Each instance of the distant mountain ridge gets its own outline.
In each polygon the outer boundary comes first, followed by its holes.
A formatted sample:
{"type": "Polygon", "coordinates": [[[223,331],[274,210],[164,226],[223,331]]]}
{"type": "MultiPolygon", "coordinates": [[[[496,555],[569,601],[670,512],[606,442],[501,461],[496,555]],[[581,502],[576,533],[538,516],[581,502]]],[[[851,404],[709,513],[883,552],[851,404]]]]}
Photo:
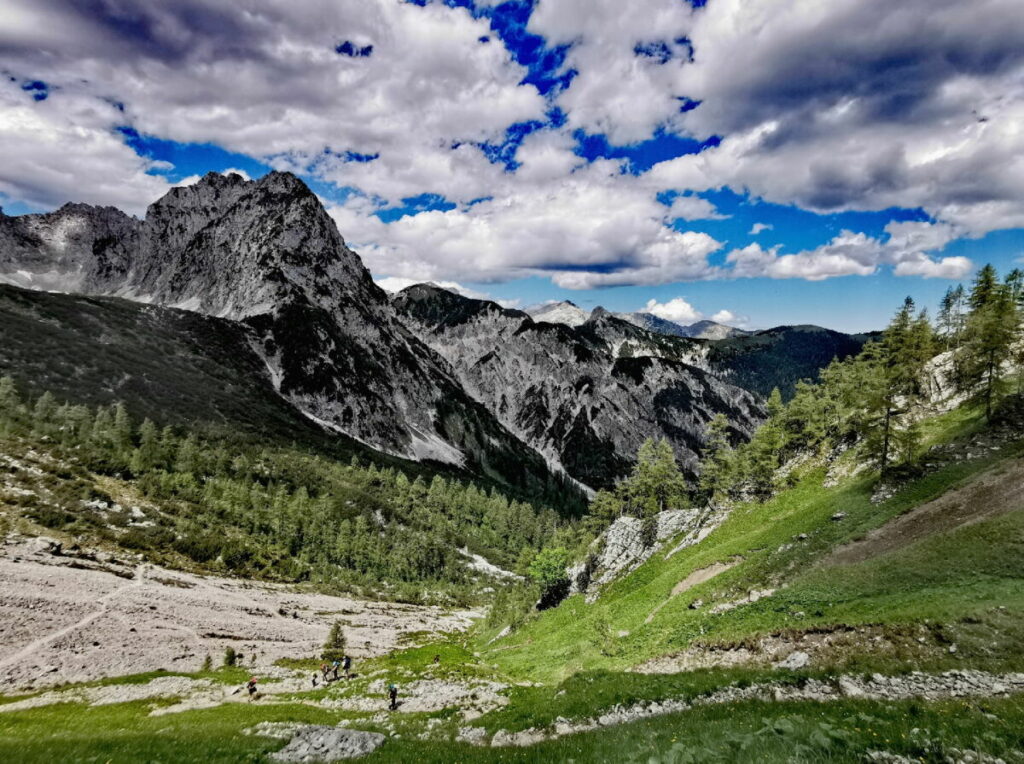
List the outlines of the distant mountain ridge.
{"type": "MultiPolygon", "coordinates": [[[[641,312],[613,313],[616,317],[645,329],[665,335],[700,339],[717,340],[747,334],[746,331],[709,320],[701,320],[689,325],[685,325],[659,317],[651,313],[641,312]]],[[[582,325],[590,316],[590,312],[580,308],[570,301],[562,301],[540,305],[526,310],[537,321],[561,324],[574,327],[582,325]]]]}

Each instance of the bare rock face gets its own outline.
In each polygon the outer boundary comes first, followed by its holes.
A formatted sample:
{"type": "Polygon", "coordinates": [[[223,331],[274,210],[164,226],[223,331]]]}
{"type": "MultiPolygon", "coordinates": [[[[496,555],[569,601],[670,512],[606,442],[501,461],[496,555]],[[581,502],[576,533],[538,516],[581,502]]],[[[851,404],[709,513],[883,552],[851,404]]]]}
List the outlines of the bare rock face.
{"type": "Polygon", "coordinates": [[[115,208],[70,203],[51,213],[9,217],[0,212],[0,283],[41,290],[91,293],[111,293],[124,283],[138,248],[142,222],[115,208]]]}
{"type": "Polygon", "coordinates": [[[493,302],[469,299],[431,285],[415,285],[398,294],[393,301],[409,327],[449,363],[468,392],[494,412],[503,424],[574,478],[591,487],[605,487],[627,472],[640,445],[649,437],[668,437],[684,469],[695,472],[708,423],[718,413],[727,414],[736,440],[748,438],[764,414],[757,398],[692,364],[703,353],[700,344],[657,335],[623,321],[599,307],[578,327],[535,320],[521,311],[505,309],[493,302]]]}
{"type": "Polygon", "coordinates": [[[537,493],[556,489],[563,479],[554,477],[541,457],[501,425],[482,404],[467,395],[447,365],[399,322],[385,292],[376,286],[356,253],[349,249],[318,198],[294,174],[273,172],[256,181],[211,173],[192,186],[174,188],[149,208],[143,222],[112,209],[70,204],[50,214],[0,218],[0,281],[31,288],[123,297],[230,319],[246,327],[251,344],[263,358],[274,387],[305,414],[328,429],[345,433],[381,450],[414,459],[446,462],[537,493]]]}
{"type": "MultiPolygon", "coordinates": [[[[591,596],[596,595],[596,588],[608,583],[636,568],[662,548],[665,542],[684,532],[694,532],[699,530],[707,516],[705,512],[695,509],[682,509],[661,511],[655,518],[654,544],[647,544],[643,532],[644,520],[629,516],[618,517],[593,545],[596,550],[596,565],[593,570],[588,590],[591,596]]],[[[578,578],[584,567],[584,563],[580,563],[567,570],[573,592],[579,591],[578,578]]]]}

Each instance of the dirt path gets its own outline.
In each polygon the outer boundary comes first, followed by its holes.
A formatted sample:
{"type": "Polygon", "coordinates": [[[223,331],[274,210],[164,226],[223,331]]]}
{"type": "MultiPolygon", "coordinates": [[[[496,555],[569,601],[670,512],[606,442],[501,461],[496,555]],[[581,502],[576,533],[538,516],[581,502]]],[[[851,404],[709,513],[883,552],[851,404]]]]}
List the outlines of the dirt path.
{"type": "Polygon", "coordinates": [[[30,658],[47,645],[80,629],[84,629],[102,616],[108,613],[107,603],[113,598],[130,589],[141,587],[145,582],[144,565],[137,568],[136,579],[130,583],[112,591],[96,600],[100,608],[91,612],[76,622],[35,639],[16,653],[0,660],[0,670],[12,665],[30,658]]]}
{"type": "Polygon", "coordinates": [[[868,533],[866,537],[838,548],[822,561],[822,565],[850,565],[904,547],[934,534],[941,533],[1007,513],[1024,507],[1024,459],[1014,459],[997,465],[962,487],[948,492],[893,519],[884,525],[868,533]]]}
{"type": "Polygon", "coordinates": [[[741,560],[736,560],[726,563],[718,562],[692,573],[674,587],[667,599],[652,610],[646,618],[645,623],[650,624],[654,619],[657,613],[675,597],[696,586],[705,582],[736,565],[741,560]]]}
{"type": "Polygon", "coordinates": [[[378,655],[396,648],[406,634],[458,631],[467,628],[480,613],[336,597],[237,579],[203,577],[132,563],[98,563],[39,550],[23,539],[0,544],[0,693],[43,688],[66,682],[79,682],[156,670],[197,671],[207,655],[218,665],[228,645],[244,656],[244,666],[258,667],[262,673],[279,658],[313,656],[323,643],[334,620],[343,624],[350,651],[356,657],[378,655]]]}

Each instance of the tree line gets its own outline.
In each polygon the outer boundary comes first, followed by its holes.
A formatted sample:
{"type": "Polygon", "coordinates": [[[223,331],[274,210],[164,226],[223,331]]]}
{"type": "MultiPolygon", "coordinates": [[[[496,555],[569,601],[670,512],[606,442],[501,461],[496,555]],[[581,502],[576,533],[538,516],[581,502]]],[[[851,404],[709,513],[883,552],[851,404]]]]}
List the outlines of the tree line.
{"type": "Polygon", "coordinates": [[[81,467],[86,473],[128,480],[146,505],[155,508],[144,524],[121,523],[123,527],[103,529],[95,507],[116,503],[95,485],[84,485],[59,508],[29,507],[38,517],[67,530],[100,533],[129,548],[158,552],[172,550],[210,569],[288,581],[312,581],[347,587],[358,586],[445,585],[467,588],[472,584],[462,547],[502,566],[525,571],[539,548],[554,543],[573,543],[575,530],[555,512],[442,476],[409,478],[402,470],[360,464],[356,458],[348,465],[298,448],[266,448],[169,427],[160,428],[149,419],[135,423],[122,404],[93,408],[60,402],[48,392],[32,400],[22,395],[10,377],[0,378],[0,438],[20,440],[81,467]]]}
{"type": "Polygon", "coordinates": [[[856,445],[884,477],[915,463],[920,454],[921,440],[919,421],[937,385],[944,379],[950,388],[978,404],[990,421],[1008,394],[1019,400],[1024,392],[1024,273],[1015,269],[1002,281],[991,264],[980,269],[969,291],[961,285],[947,289],[933,326],[926,310],[919,311],[911,298],[906,298],[879,339],[867,343],[860,354],[842,361],[834,361],[822,371],[818,383],[799,382],[794,398],[786,405],[775,390],[767,401],[767,418],[749,442],[734,446],[728,437],[727,421],[718,416],[709,425],[699,482],[699,495],[710,500],[746,497],[765,498],[778,489],[779,469],[793,455],[856,445]]]}

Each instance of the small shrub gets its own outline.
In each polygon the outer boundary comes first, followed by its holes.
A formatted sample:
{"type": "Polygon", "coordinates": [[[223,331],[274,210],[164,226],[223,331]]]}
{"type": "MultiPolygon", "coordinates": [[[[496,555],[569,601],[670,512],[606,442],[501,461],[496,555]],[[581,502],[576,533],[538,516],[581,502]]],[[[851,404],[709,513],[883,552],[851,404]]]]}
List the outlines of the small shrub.
{"type": "Polygon", "coordinates": [[[223,664],[226,667],[234,667],[238,660],[238,656],[233,647],[229,646],[225,649],[223,664]]]}
{"type": "Polygon", "coordinates": [[[323,660],[328,661],[340,660],[344,657],[346,648],[346,639],[341,621],[335,620],[332,626],[324,646],[321,656],[323,660]]]}

